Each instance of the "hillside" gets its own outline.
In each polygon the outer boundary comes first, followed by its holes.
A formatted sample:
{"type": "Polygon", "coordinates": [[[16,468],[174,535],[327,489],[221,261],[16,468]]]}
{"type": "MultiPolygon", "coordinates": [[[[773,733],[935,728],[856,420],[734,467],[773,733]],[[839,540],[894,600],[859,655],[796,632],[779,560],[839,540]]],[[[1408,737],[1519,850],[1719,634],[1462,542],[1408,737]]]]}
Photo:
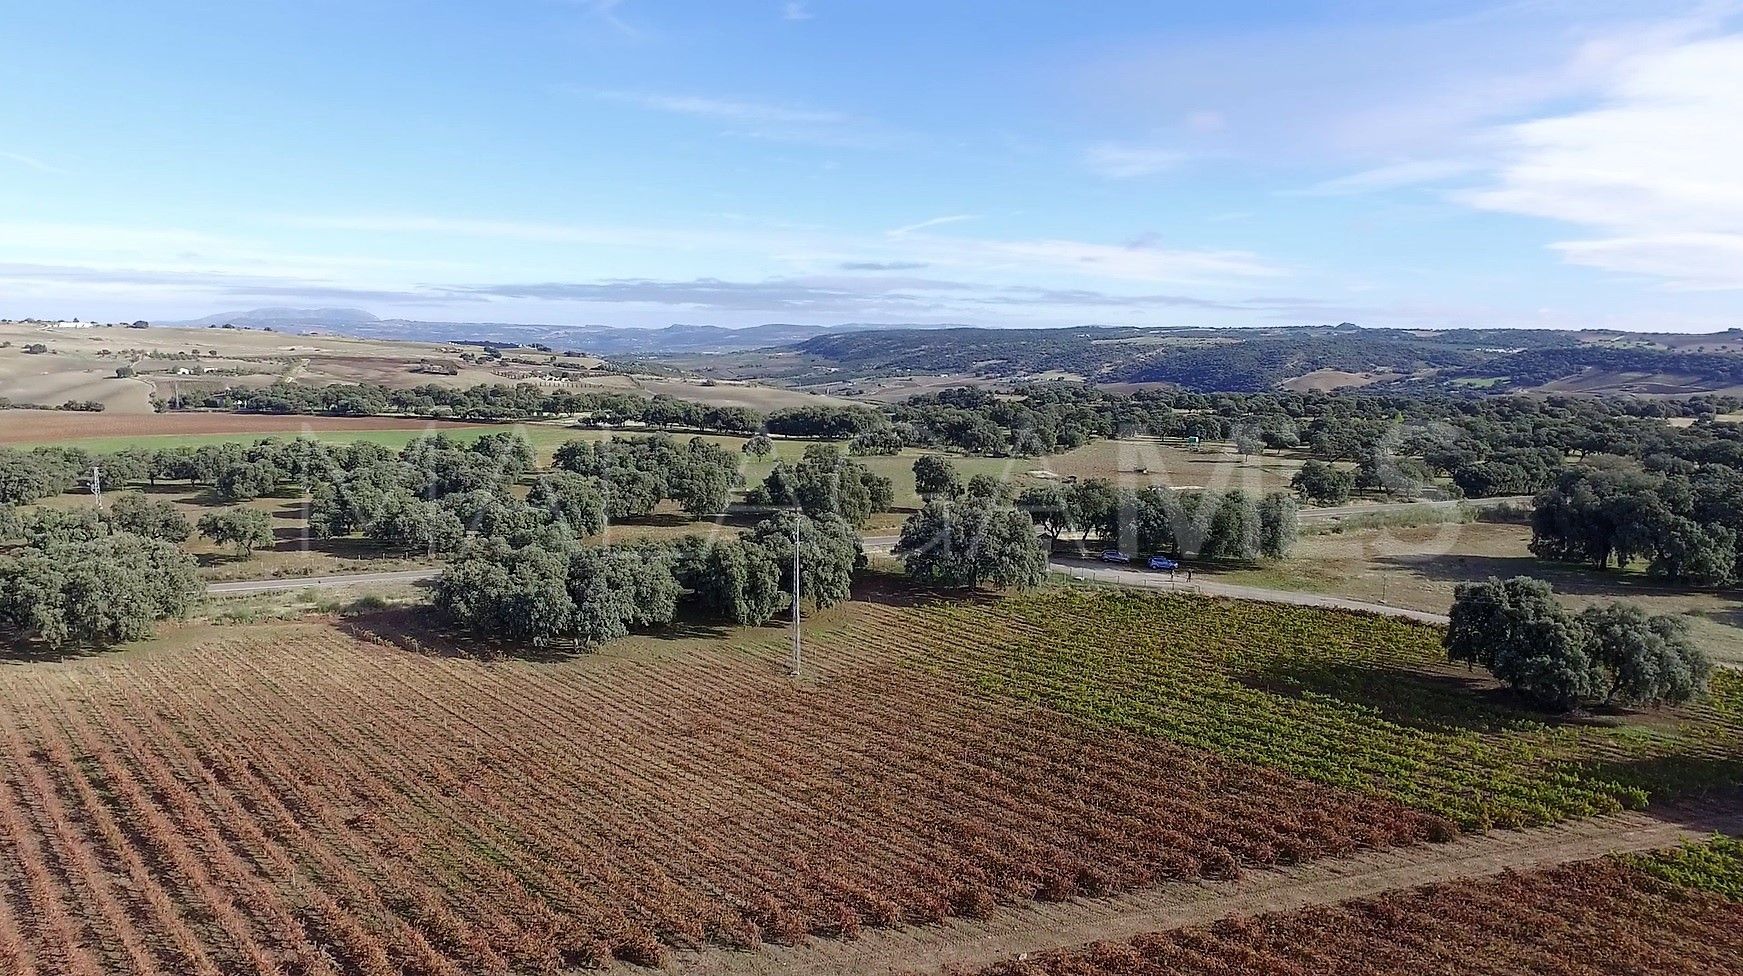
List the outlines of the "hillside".
{"type": "Polygon", "coordinates": [[[483,342],[525,345],[541,344],[558,349],[581,350],[600,357],[701,354],[747,351],[802,342],[815,338],[881,329],[925,330],[932,327],[914,325],[892,326],[857,323],[810,325],[774,323],[738,328],[703,325],[675,324],[661,328],[630,328],[599,325],[570,325],[482,322],[452,322],[381,318],[361,309],[272,307],[214,314],[187,322],[165,324],[198,327],[230,325],[295,333],[330,332],[365,339],[425,342],[483,342]]]}
{"type": "Polygon", "coordinates": [[[674,360],[705,375],[772,378],[792,385],[843,388],[891,377],[952,377],[1006,380],[1062,375],[1117,386],[1166,385],[1201,391],[1257,391],[1276,388],[1323,389],[1357,386],[1401,391],[1445,388],[1606,393],[1679,394],[1728,390],[1743,383],[1743,332],[1733,331],[1700,337],[1591,331],[1366,329],[1347,325],[1269,329],[1111,328],[1098,327],[1019,331],[978,328],[896,329],[819,336],[776,349],[709,360],[674,360]]]}

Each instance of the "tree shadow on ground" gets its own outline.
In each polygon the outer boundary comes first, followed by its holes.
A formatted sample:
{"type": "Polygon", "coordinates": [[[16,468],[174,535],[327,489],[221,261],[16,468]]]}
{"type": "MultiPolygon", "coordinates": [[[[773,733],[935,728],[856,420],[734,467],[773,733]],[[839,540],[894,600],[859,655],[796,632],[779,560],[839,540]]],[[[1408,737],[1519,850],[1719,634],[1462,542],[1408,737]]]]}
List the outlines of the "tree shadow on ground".
{"type": "Polygon", "coordinates": [[[1696,610],[1688,611],[1688,615],[1700,618],[1709,622],[1719,625],[1737,628],[1743,628],[1743,605],[1734,607],[1696,610]]]}
{"type": "Polygon", "coordinates": [[[1699,750],[1693,746],[1665,754],[1621,760],[1595,760],[1574,764],[1572,768],[1582,779],[1614,782],[1644,790],[1649,798],[1649,809],[1662,820],[1705,832],[1720,832],[1743,836],[1743,753],[1724,754],[1722,749],[1699,750]]]}
{"type": "Polygon", "coordinates": [[[1621,709],[1579,713],[1558,713],[1541,708],[1529,698],[1500,683],[1484,672],[1432,667],[1415,668],[1285,659],[1236,677],[1246,687],[1285,697],[1326,696],[1354,706],[1372,709],[1388,722],[1422,731],[1499,733],[1525,725],[1561,727],[1611,727],[1651,718],[1621,709]]]}
{"type": "Polygon", "coordinates": [[[0,634],[0,666],[11,665],[63,663],[104,654],[110,648],[88,646],[66,647],[55,649],[36,639],[27,639],[14,634],[0,634]]]}
{"type": "MultiPolygon", "coordinates": [[[[427,604],[342,612],[337,625],[341,631],[357,638],[390,645],[421,655],[489,661],[510,660],[540,663],[559,663],[592,653],[598,649],[570,641],[539,645],[521,641],[497,639],[475,633],[457,625],[445,612],[427,604]]],[[[682,614],[670,625],[631,632],[631,636],[664,643],[692,640],[718,640],[727,636],[732,625],[723,621],[682,614]]]]}
{"type": "Polygon", "coordinates": [[[570,659],[580,651],[576,647],[537,646],[479,636],[455,624],[447,615],[428,606],[400,606],[342,615],[336,626],[343,632],[358,639],[391,646],[424,656],[481,660],[518,660],[553,663],[570,659]]]}
{"type": "Polygon", "coordinates": [[[1612,569],[1600,570],[1582,565],[1549,561],[1529,556],[1488,556],[1461,554],[1403,554],[1381,555],[1374,560],[1380,567],[1411,573],[1426,580],[1455,583],[1482,580],[1491,577],[1506,579],[1518,576],[1530,576],[1549,582],[1559,593],[1587,596],[1617,596],[1629,594],[1674,596],[1707,593],[1711,591],[1665,584],[1640,573],[1630,573],[1612,569]]]}
{"type": "Polygon", "coordinates": [[[871,604],[896,607],[917,608],[940,605],[983,604],[995,602],[1002,597],[998,592],[981,589],[940,588],[928,586],[901,574],[868,569],[856,573],[850,599],[871,604]]]}

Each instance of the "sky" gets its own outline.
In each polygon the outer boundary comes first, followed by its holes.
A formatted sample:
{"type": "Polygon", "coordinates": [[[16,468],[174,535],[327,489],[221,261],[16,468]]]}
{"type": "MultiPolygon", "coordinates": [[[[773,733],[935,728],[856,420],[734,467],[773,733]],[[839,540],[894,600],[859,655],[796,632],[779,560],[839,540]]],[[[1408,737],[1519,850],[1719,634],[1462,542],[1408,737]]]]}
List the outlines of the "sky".
{"type": "Polygon", "coordinates": [[[0,1],[0,317],[173,320],[260,306],[351,306],[391,318],[608,325],[947,322],[998,326],[1355,324],[1420,327],[1492,326],[1704,331],[1743,326],[1743,1],[1229,0],[1221,4],[1015,0],[348,0],[0,1]]]}

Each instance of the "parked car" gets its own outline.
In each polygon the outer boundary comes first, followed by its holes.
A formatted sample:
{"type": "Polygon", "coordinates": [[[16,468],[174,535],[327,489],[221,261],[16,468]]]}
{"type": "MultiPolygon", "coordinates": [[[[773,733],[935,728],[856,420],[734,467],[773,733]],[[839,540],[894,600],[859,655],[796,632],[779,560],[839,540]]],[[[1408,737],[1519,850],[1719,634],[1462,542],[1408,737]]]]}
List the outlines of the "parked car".
{"type": "Polygon", "coordinates": [[[1131,562],[1131,557],[1121,551],[1115,550],[1106,550],[1101,553],[1100,560],[1106,563],[1112,563],[1127,564],[1131,562]]]}
{"type": "Polygon", "coordinates": [[[1165,556],[1159,555],[1152,555],[1147,562],[1148,569],[1156,570],[1173,571],[1179,569],[1179,563],[1175,560],[1165,556]]]}

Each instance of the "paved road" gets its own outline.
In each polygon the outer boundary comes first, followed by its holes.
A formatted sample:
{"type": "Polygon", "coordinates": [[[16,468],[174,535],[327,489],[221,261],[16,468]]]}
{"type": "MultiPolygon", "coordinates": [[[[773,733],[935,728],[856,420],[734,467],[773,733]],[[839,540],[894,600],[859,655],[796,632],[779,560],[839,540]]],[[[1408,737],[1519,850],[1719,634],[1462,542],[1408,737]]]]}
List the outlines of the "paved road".
{"type": "Polygon", "coordinates": [[[1281,590],[1224,583],[1206,579],[1187,580],[1183,572],[1171,577],[1165,572],[1116,567],[1090,561],[1056,557],[1049,562],[1052,570],[1077,578],[1138,588],[1301,606],[1360,611],[1444,626],[1449,621],[1445,615],[1315,593],[1281,590]]]}
{"type": "Polygon", "coordinates": [[[207,591],[209,595],[237,595],[311,588],[329,588],[372,583],[414,582],[435,577],[440,574],[440,569],[416,569],[401,571],[362,573],[341,575],[221,582],[208,584],[207,591]]]}
{"type": "Polygon", "coordinates": [[[1299,517],[1304,520],[1347,517],[1369,514],[1441,509],[1457,509],[1460,505],[1475,509],[1491,508],[1509,504],[1518,505],[1528,505],[1532,500],[1532,496],[1504,496],[1499,497],[1475,499],[1361,504],[1321,507],[1305,507],[1299,510],[1299,517]]]}
{"type": "MultiPolygon", "coordinates": [[[[1183,573],[1171,578],[1165,573],[1139,569],[1115,567],[1096,562],[1055,556],[1050,562],[1052,570],[1078,578],[1132,587],[1305,606],[1355,610],[1437,624],[1447,623],[1444,615],[1312,593],[1275,590],[1203,580],[1187,581],[1183,573]]],[[[307,589],[324,589],[363,584],[406,583],[435,578],[441,571],[433,568],[398,571],[208,583],[207,593],[214,596],[232,596],[307,589]]],[[[889,552],[898,536],[867,536],[863,541],[867,552],[889,552]]]]}

